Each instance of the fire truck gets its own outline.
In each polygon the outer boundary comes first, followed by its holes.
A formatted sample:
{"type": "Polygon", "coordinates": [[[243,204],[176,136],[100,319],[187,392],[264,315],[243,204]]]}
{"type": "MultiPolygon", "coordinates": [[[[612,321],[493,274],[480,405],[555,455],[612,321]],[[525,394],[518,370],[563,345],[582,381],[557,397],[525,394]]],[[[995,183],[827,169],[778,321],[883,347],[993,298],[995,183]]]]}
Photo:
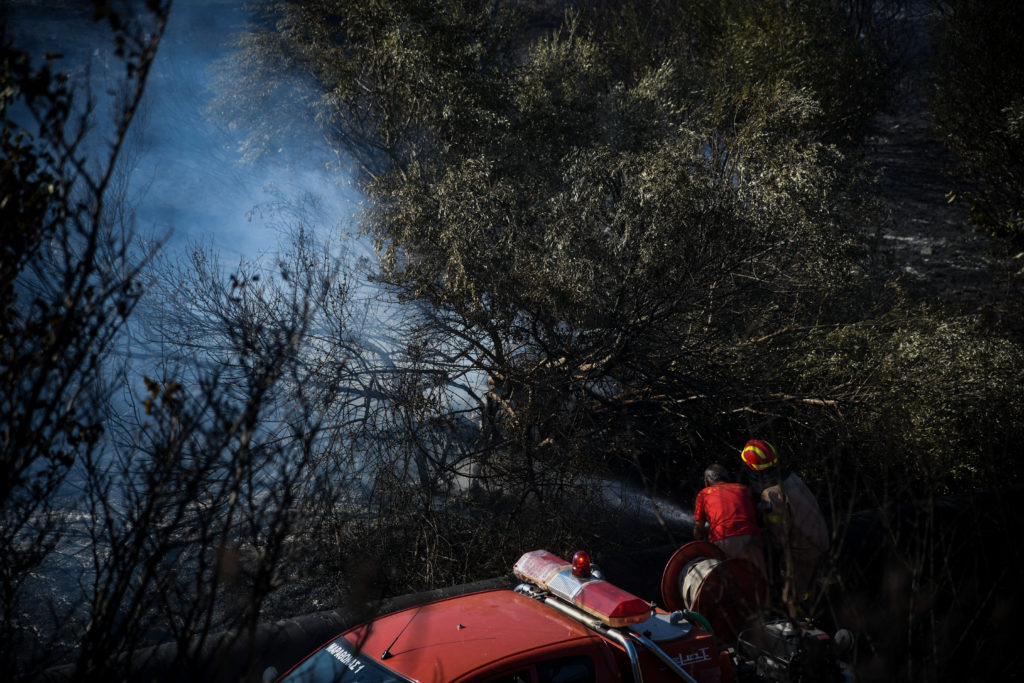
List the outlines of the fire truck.
{"type": "Polygon", "coordinates": [[[768,588],[759,570],[746,560],[725,558],[714,544],[694,541],[677,550],[664,569],[661,582],[663,607],[644,601],[604,579],[585,551],[577,552],[569,562],[543,549],[526,553],[514,564],[513,573],[520,582],[515,588],[489,590],[449,598],[385,615],[345,631],[305,658],[278,680],[283,683],[438,681],[493,683],[587,683],[684,681],[688,683],[729,683],[735,681],[852,681],[836,644],[851,640],[847,631],[832,637],[806,620],[764,619],[768,588]]]}

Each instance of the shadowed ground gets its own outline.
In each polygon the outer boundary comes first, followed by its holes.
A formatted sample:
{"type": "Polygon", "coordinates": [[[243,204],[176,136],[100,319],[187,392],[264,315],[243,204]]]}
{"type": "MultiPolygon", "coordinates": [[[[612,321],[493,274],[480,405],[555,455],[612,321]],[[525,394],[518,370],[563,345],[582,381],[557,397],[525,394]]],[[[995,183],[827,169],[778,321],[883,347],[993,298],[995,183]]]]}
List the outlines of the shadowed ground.
{"type": "Polygon", "coordinates": [[[914,298],[950,304],[962,312],[978,312],[992,316],[996,324],[1017,334],[1022,333],[1020,303],[1024,297],[1024,258],[999,241],[983,233],[969,223],[966,206],[947,199],[953,184],[945,174],[952,168],[950,156],[932,133],[927,98],[931,52],[927,26],[930,16],[921,6],[927,3],[914,3],[908,12],[903,30],[909,46],[904,53],[905,62],[891,110],[877,117],[869,139],[867,161],[880,179],[884,203],[888,216],[878,230],[879,267],[891,272],[914,298]]]}

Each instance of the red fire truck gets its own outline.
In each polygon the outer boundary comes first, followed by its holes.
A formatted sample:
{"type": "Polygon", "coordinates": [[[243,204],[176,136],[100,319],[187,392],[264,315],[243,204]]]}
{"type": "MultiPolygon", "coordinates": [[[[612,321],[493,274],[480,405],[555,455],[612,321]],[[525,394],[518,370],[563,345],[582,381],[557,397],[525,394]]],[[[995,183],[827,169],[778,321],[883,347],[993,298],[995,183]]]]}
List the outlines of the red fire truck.
{"type": "Polygon", "coordinates": [[[667,564],[662,579],[662,597],[668,609],[659,608],[602,579],[586,553],[578,552],[570,563],[542,549],[524,554],[512,569],[521,584],[515,588],[484,591],[445,599],[385,615],[344,632],[308,656],[278,680],[284,683],[419,681],[468,681],[484,683],[580,683],[685,681],[689,683],[727,683],[738,680],[839,681],[849,678],[835,655],[832,638],[807,623],[758,620],[768,591],[757,569],[744,560],[725,559],[714,545],[698,542],[681,547],[667,564]]]}

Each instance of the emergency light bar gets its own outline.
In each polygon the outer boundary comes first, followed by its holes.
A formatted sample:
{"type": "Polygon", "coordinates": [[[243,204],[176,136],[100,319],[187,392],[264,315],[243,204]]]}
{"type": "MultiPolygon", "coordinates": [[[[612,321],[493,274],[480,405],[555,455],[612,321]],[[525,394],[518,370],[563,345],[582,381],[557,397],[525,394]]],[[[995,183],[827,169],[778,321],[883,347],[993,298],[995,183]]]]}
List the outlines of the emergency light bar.
{"type": "Polygon", "coordinates": [[[573,565],[545,550],[536,550],[524,554],[513,567],[513,572],[519,579],[533,584],[572,604],[599,619],[608,627],[619,627],[646,621],[651,613],[651,607],[648,603],[604,580],[581,575],[574,575],[573,565]]]}

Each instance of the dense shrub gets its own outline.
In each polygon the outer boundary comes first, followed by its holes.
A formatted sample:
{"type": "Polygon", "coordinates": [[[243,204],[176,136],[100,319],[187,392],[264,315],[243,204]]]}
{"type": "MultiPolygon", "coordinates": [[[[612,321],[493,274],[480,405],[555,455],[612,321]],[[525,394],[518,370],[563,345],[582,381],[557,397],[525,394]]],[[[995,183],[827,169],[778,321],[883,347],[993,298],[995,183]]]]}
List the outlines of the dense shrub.
{"type": "Polygon", "coordinates": [[[845,325],[809,338],[795,367],[800,373],[799,382],[808,393],[815,387],[845,387],[835,410],[842,413],[842,434],[834,434],[834,426],[822,431],[842,440],[835,457],[849,460],[860,484],[868,489],[861,498],[862,508],[891,501],[1010,486],[1019,479],[1013,468],[1007,468],[1004,455],[1024,433],[1024,349],[1012,341],[996,336],[975,316],[949,316],[938,310],[924,308],[909,311],[898,309],[881,317],[845,325]]]}

